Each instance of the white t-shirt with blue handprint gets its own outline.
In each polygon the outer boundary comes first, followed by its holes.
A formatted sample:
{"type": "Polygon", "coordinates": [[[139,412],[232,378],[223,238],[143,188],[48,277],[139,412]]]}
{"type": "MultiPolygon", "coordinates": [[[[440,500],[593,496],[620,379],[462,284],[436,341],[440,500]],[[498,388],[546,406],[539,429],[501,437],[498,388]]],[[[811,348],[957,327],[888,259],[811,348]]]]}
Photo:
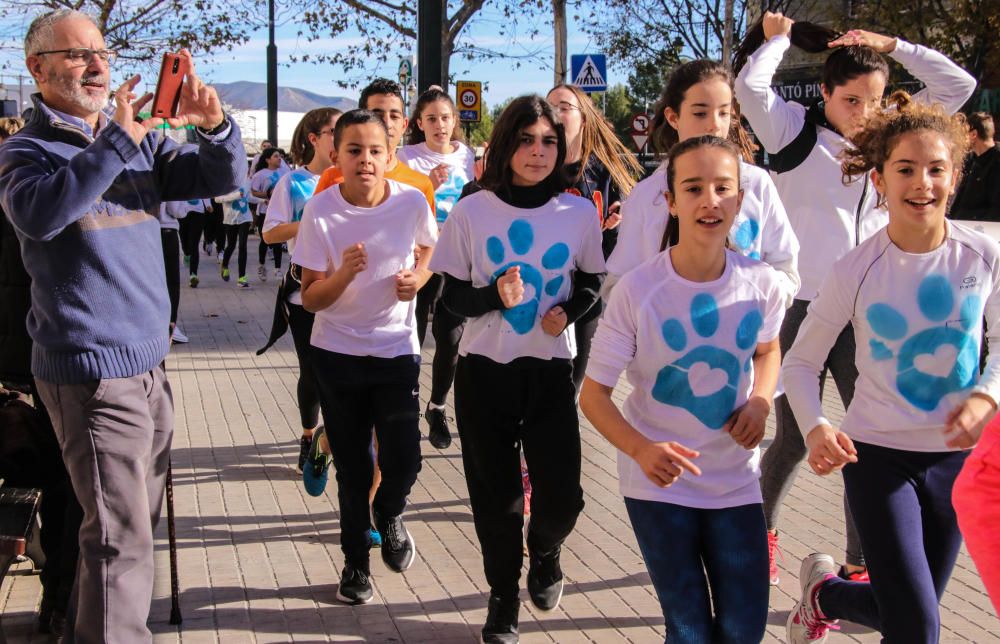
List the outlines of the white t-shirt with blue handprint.
{"type": "Polygon", "coordinates": [[[1000,400],[1000,360],[992,356],[984,374],[979,376],[979,354],[984,314],[991,346],[1000,347],[1000,248],[994,240],[954,222],[947,222],[948,233],[944,243],[929,253],[916,254],[906,253],[892,243],[885,228],[836,262],[811,306],[793,347],[785,357],[782,375],[785,389],[802,432],[807,435],[817,424],[832,424],[824,417],[816,378],[837,336],[849,321],[853,324],[857,346],[856,363],[859,374],[853,400],[839,428],[857,441],[896,449],[929,452],[949,451],[942,433],[949,412],[975,390],[1000,400]]]}
{"type": "MultiPolygon", "coordinates": [[[[287,173],[280,170],[273,170],[265,168],[254,174],[251,180],[250,185],[252,191],[262,192],[266,192],[273,189],[281,177],[287,173]]],[[[258,214],[262,215],[267,212],[268,200],[254,197],[252,202],[259,203],[258,210],[258,214]]]]}
{"type": "Polygon", "coordinates": [[[523,209],[506,204],[491,191],[481,190],[458,202],[442,229],[430,266],[435,273],[445,273],[479,287],[491,285],[512,266],[519,266],[525,290],[523,303],[510,309],[494,311],[468,321],[459,346],[459,355],[477,354],[504,365],[519,357],[572,359],[577,353],[572,325],[557,337],[548,336],[541,328],[540,319],[554,306],[568,300],[572,293],[572,275],[575,270],[591,273],[603,273],[605,269],[599,224],[590,201],[570,194],[559,194],[539,208],[523,209]]]}
{"type": "Polygon", "coordinates": [[[405,146],[397,153],[397,158],[412,169],[426,175],[439,165],[444,164],[451,166],[449,178],[435,190],[436,218],[439,226],[443,225],[462,192],[463,187],[474,179],[475,153],[472,149],[460,142],[453,141],[454,151],[448,155],[431,150],[425,142],[405,146]]]}
{"type": "MultiPolygon", "coordinates": [[[[741,187],[744,191],[743,203],[729,234],[730,247],[742,255],[761,260],[780,271],[788,303],[799,290],[798,259],[799,245],[775,186],[767,171],[741,161],[741,187]]],[[[666,163],[634,187],[621,207],[622,215],[617,244],[608,261],[609,279],[615,280],[653,256],[659,253],[669,214],[666,196],[666,163]]]]}
{"type": "MultiPolygon", "coordinates": [[[[299,168],[281,177],[276,184],[266,212],[262,230],[266,232],[280,225],[300,221],[307,202],[312,197],[319,180],[319,175],[314,174],[306,168],[299,168]]],[[[300,290],[296,289],[287,299],[293,304],[302,305],[300,290]]],[[[296,238],[292,237],[286,241],[289,253],[294,252],[296,238]]]]}
{"type": "Polygon", "coordinates": [[[722,428],[735,409],[745,404],[751,391],[754,377],[752,359],[758,344],[776,339],[784,316],[784,298],[779,274],[767,265],[726,250],[726,266],[720,279],[709,282],[691,282],[676,274],[668,251],[664,251],[623,276],[612,293],[592,344],[587,376],[606,386],[615,387],[623,369],[633,389],[622,407],[623,416],[638,431],[655,442],[676,441],[701,453],[695,461],[704,473],[699,477],[685,473],[669,488],[660,488],[648,479],[638,464],[623,452],[618,454],[619,483],[622,494],[631,498],[667,502],[694,508],[723,508],[761,502],[759,478],[759,451],[742,448],[722,428]]]}

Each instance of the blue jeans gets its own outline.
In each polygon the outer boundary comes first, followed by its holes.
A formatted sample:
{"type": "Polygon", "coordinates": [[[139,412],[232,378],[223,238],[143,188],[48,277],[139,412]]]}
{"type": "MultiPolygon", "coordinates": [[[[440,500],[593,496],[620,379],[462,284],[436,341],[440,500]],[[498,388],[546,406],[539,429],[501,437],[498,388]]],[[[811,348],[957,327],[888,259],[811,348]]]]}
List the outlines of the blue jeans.
{"type": "Polygon", "coordinates": [[[762,506],[757,504],[718,509],[697,509],[668,503],[625,498],[626,507],[641,551],[662,608],[666,629],[665,643],[723,643],[746,644],[761,641],[765,633],[769,596],[767,539],[762,506]]]}

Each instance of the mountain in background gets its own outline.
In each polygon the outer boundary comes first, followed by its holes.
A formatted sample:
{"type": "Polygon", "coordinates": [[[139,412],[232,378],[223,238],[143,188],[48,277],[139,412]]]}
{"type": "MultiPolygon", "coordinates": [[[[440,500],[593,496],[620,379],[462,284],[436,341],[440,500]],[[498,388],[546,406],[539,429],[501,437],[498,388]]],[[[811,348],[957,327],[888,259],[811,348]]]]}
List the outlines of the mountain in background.
{"type": "MultiPolygon", "coordinates": [[[[310,91],[288,87],[278,87],[278,110],[282,111],[302,113],[316,108],[331,107],[346,111],[357,107],[356,100],[343,97],[324,96],[310,91]]],[[[217,90],[221,101],[232,108],[246,110],[267,109],[266,83],[243,81],[228,83],[214,83],[213,87],[217,90]]]]}

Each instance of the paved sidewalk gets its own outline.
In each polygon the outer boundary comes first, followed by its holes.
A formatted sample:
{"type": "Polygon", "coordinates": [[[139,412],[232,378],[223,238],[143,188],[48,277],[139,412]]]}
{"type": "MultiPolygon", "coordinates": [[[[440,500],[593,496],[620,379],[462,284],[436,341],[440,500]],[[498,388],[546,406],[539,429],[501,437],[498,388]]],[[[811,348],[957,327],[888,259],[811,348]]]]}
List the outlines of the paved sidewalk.
{"type": "MultiPolygon", "coordinates": [[[[289,335],[262,357],[254,355],[269,333],[275,294],[273,278],[261,285],[250,265],[252,289],[238,290],[235,280],[223,283],[214,260],[203,256],[200,288],[182,287],[180,324],[192,342],[176,347],[167,363],[178,413],[173,458],[183,626],[169,626],[170,598],[165,516],[158,532],[156,589],[150,620],[157,642],[475,642],[485,617],[486,588],[463,477],[458,441],[442,452],[423,442],[424,463],[406,516],[418,548],[418,559],[405,575],[391,573],[373,556],[375,600],[367,606],[349,607],[335,602],[334,595],[343,561],[336,539],[335,481],[319,499],[306,496],[295,468],[299,432],[295,393],[296,360],[289,335]]],[[[560,609],[545,615],[533,609],[522,591],[521,631],[523,642],[663,642],[662,619],[617,490],[615,451],[584,421],[582,425],[586,508],[561,558],[568,583],[560,609]]],[[[783,641],[785,619],[798,593],[797,571],[800,559],[814,550],[840,555],[844,546],[840,479],[816,477],[804,468],[782,514],[783,573],[780,586],[772,589],[767,642],[783,641]]],[[[942,604],[944,642],[1000,642],[1000,624],[964,549],[942,604]]],[[[25,563],[0,588],[3,628],[10,642],[48,642],[32,632],[40,588],[37,576],[28,575],[25,563]]],[[[846,623],[830,642],[879,642],[878,635],[846,623]]],[[[422,408],[430,387],[429,352],[425,352],[422,376],[422,408]]]]}

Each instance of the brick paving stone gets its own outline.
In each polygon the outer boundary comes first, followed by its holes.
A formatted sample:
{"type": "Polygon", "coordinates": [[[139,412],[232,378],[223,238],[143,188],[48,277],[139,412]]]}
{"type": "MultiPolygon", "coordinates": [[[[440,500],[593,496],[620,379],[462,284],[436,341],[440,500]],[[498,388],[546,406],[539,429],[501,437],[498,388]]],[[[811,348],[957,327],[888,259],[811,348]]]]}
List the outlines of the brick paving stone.
{"type": "MultiPolygon", "coordinates": [[[[388,571],[373,550],[372,565],[375,600],[367,606],[346,607],[333,599],[343,562],[337,539],[336,484],[333,477],[321,498],[305,495],[296,466],[299,432],[295,396],[297,363],[288,334],[264,356],[253,355],[268,335],[275,293],[274,280],[242,290],[221,281],[212,258],[205,258],[199,289],[182,289],[180,323],[192,342],[175,347],[167,363],[175,398],[177,423],[172,454],[183,626],[169,625],[170,595],[165,520],[156,533],[157,574],[150,623],[156,644],[219,642],[476,642],[485,616],[486,587],[463,476],[459,440],[443,451],[422,442],[424,465],[411,495],[407,521],[418,545],[418,561],[403,575],[388,571]]],[[[581,416],[585,509],[563,552],[566,591],[559,609],[547,614],[535,610],[522,591],[521,642],[660,642],[663,637],[662,618],[617,489],[616,453],[581,416]]],[[[796,576],[800,559],[818,549],[839,555],[844,545],[840,478],[814,476],[804,466],[781,514],[781,584],[772,589],[766,642],[783,642],[785,619],[799,592],[796,576]]],[[[942,642],[1000,642],[1000,623],[964,548],[942,605],[942,642]]],[[[38,578],[20,563],[0,588],[3,632],[10,642],[47,642],[33,631],[40,592],[38,578]]],[[[879,635],[846,623],[830,642],[879,642],[879,635]]],[[[429,389],[431,347],[427,347],[421,374],[422,409],[429,389]]],[[[834,420],[843,416],[835,391],[828,391],[828,412],[834,420]]],[[[628,391],[624,380],[614,396],[620,404],[628,391]]],[[[773,417],[764,444],[773,437],[773,417]]]]}

